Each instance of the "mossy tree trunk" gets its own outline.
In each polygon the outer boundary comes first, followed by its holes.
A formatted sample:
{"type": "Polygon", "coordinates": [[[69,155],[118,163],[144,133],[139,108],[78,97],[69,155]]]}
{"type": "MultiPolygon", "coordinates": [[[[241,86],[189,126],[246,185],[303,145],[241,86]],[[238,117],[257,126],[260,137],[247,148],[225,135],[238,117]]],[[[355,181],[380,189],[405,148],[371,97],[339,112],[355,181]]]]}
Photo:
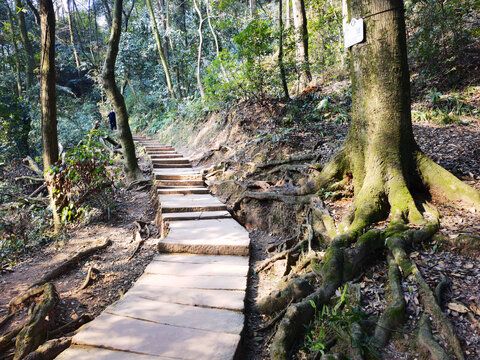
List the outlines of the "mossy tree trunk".
{"type": "Polygon", "coordinates": [[[424,219],[413,198],[412,193],[429,189],[442,192],[445,197],[452,200],[461,200],[480,209],[480,194],[428,159],[420,150],[413,137],[410,107],[410,89],[403,4],[402,0],[348,0],[348,22],[352,18],[365,18],[365,41],[350,48],[350,67],[352,83],[352,121],[346,141],[342,149],[327,165],[317,179],[316,189],[324,187],[334,179],[340,179],[345,176],[353,177],[355,196],[352,209],[344,218],[340,231],[359,230],[381,218],[385,218],[390,212],[394,221],[402,222],[423,223],[424,219]]]}
{"type": "Polygon", "coordinates": [[[115,0],[111,32],[102,75],[105,91],[114,108],[116,114],[118,129],[118,134],[124,157],[124,164],[127,180],[130,181],[141,178],[141,173],[139,169],[136,157],[132,134],[129,126],[128,117],[125,101],[116,84],[115,77],[115,64],[119,49],[119,43],[121,34],[122,20],[122,10],[123,0],[115,0]]]}

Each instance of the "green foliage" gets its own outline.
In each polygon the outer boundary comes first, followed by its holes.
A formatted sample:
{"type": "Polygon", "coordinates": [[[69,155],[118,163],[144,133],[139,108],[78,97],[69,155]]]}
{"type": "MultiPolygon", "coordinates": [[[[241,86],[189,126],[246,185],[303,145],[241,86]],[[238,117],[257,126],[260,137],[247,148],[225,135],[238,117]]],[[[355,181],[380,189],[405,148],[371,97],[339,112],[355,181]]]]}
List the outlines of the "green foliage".
{"type": "Polygon", "coordinates": [[[442,69],[448,73],[456,70],[454,64],[462,60],[459,55],[465,56],[469,53],[468,49],[478,37],[474,36],[478,28],[477,16],[478,12],[478,2],[473,1],[453,0],[439,2],[430,0],[407,0],[405,4],[407,25],[409,37],[407,44],[409,49],[409,57],[413,60],[422,64],[427,76],[436,75],[442,69]]]}
{"type": "Polygon", "coordinates": [[[254,17],[242,31],[237,35],[233,37],[233,41],[238,47],[238,52],[241,58],[245,60],[241,69],[240,78],[242,82],[241,87],[244,92],[251,96],[263,97],[268,87],[268,74],[265,70],[266,61],[268,56],[272,54],[274,50],[274,44],[276,40],[276,35],[274,30],[272,21],[258,17],[254,17]]]}
{"type": "Polygon", "coordinates": [[[324,305],[320,311],[311,299],[310,304],[315,310],[315,319],[314,323],[310,325],[306,335],[303,347],[304,351],[309,352],[324,354],[327,349],[327,344],[329,344],[333,338],[336,338],[345,345],[351,347],[358,348],[363,355],[370,351],[375,357],[375,353],[369,344],[369,337],[364,334],[360,339],[356,338],[352,333],[352,324],[361,322],[366,319],[366,314],[361,310],[360,306],[356,301],[346,283],[343,289],[336,290],[337,298],[334,306],[324,305]]]}
{"type": "Polygon", "coordinates": [[[97,139],[105,133],[98,130],[92,130],[84,143],[73,147],[67,151],[63,161],[51,166],[46,173],[50,176],[55,188],[55,200],[63,222],[68,222],[76,218],[85,213],[92,204],[105,210],[112,206],[114,190],[114,177],[109,168],[113,161],[97,139]]]}
{"type": "Polygon", "coordinates": [[[30,130],[30,117],[20,101],[15,97],[6,93],[2,94],[2,90],[0,87],[0,161],[4,161],[10,158],[25,156],[29,150],[27,138],[30,130]]]}

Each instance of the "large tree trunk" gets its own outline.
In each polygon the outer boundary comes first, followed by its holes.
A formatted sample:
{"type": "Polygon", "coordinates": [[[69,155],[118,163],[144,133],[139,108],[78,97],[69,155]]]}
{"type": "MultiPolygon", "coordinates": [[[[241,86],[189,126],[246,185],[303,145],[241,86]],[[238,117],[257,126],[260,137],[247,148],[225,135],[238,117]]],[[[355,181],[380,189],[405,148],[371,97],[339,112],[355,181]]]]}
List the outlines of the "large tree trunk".
{"type": "Polygon", "coordinates": [[[142,177],[139,169],[136,157],[134,144],[128,121],[128,115],[124,99],[119,90],[116,84],[115,77],[115,64],[119,49],[119,43],[121,34],[122,22],[122,6],[123,0],[115,0],[111,32],[102,75],[105,91],[115,110],[118,127],[118,134],[124,157],[124,164],[127,180],[131,181],[142,177]]]}
{"type": "Polygon", "coordinates": [[[407,59],[405,24],[402,0],[348,0],[348,18],[365,18],[365,41],[350,48],[350,67],[352,82],[352,120],[346,141],[342,149],[324,169],[317,181],[317,189],[326,185],[334,178],[340,178],[346,175],[352,176],[354,185],[354,202],[352,210],[344,219],[341,231],[361,229],[380,218],[385,218],[390,212],[394,221],[420,223],[424,220],[413,199],[412,192],[429,190],[442,193],[446,197],[455,201],[459,200],[480,209],[480,193],[467,186],[427,158],[420,150],[414,139],[411,120],[409,73],[407,59]]]}
{"type": "Polygon", "coordinates": [[[151,0],[146,0],[146,4],[148,8],[150,15],[153,29],[155,38],[157,45],[158,51],[161,61],[165,74],[168,89],[171,97],[174,98],[175,94],[173,88],[170,73],[166,59],[164,53],[162,43],[160,37],[154,12],[151,0]]]}
{"type": "Polygon", "coordinates": [[[26,64],[26,88],[28,89],[33,86],[34,76],[33,72],[35,67],[34,62],[34,54],[33,50],[28,34],[25,18],[23,11],[18,11],[18,10],[23,9],[23,5],[21,0],[15,0],[15,5],[17,9],[19,25],[20,29],[20,35],[26,54],[27,59],[26,64]]]}
{"type": "Polygon", "coordinates": [[[312,79],[310,71],[308,55],[308,40],[307,21],[305,9],[304,0],[292,0],[292,5],[295,33],[296,62],[298,74],[299,88],[301,92],[312,79]]]}

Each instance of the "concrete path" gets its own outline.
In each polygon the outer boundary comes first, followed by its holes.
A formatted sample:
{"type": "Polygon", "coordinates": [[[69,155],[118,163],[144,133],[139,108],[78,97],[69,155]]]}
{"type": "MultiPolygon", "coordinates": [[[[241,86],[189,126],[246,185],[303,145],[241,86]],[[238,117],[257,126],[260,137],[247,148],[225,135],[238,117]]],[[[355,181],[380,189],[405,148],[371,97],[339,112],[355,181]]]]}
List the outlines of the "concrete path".
{"type": "Polygon", "coordinates": [[[187,359],[233,359],[238,357],[238,349],[244,324],[244,303],[249,265],[248,260],[250,239],[248,232],[233,219],[224,204],[210,194],[204,184],[201,173],[193,169],[189,161],[169,146],[140,137],[134,137],[135,141],[140,142],[146,149],[152,162],[156,190],[158,194],[159,204],[156,222],[160,231],[166,235],[158,244],[160,254],[155,257],[135,284],[120,300],[106,308],[100,316],[83,327],[73,338],[73,345],[56,358],[61,360],[78,359],[120,360],[187,359]]]}

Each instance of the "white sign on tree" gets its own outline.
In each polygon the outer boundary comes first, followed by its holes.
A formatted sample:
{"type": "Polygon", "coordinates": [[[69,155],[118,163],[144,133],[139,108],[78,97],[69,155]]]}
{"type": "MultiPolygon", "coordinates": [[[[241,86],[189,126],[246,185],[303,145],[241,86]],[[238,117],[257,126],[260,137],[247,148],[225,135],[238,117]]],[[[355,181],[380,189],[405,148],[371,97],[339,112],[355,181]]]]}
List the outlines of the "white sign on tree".
{"type": "Polygon", "coordinates": [[[345,48],[348,48],[363,41],[364,39],[364,24],[363,19],[357,19],[353,18],[349,23],[345,24],[344,31],[344,40],[345,48]]]}

